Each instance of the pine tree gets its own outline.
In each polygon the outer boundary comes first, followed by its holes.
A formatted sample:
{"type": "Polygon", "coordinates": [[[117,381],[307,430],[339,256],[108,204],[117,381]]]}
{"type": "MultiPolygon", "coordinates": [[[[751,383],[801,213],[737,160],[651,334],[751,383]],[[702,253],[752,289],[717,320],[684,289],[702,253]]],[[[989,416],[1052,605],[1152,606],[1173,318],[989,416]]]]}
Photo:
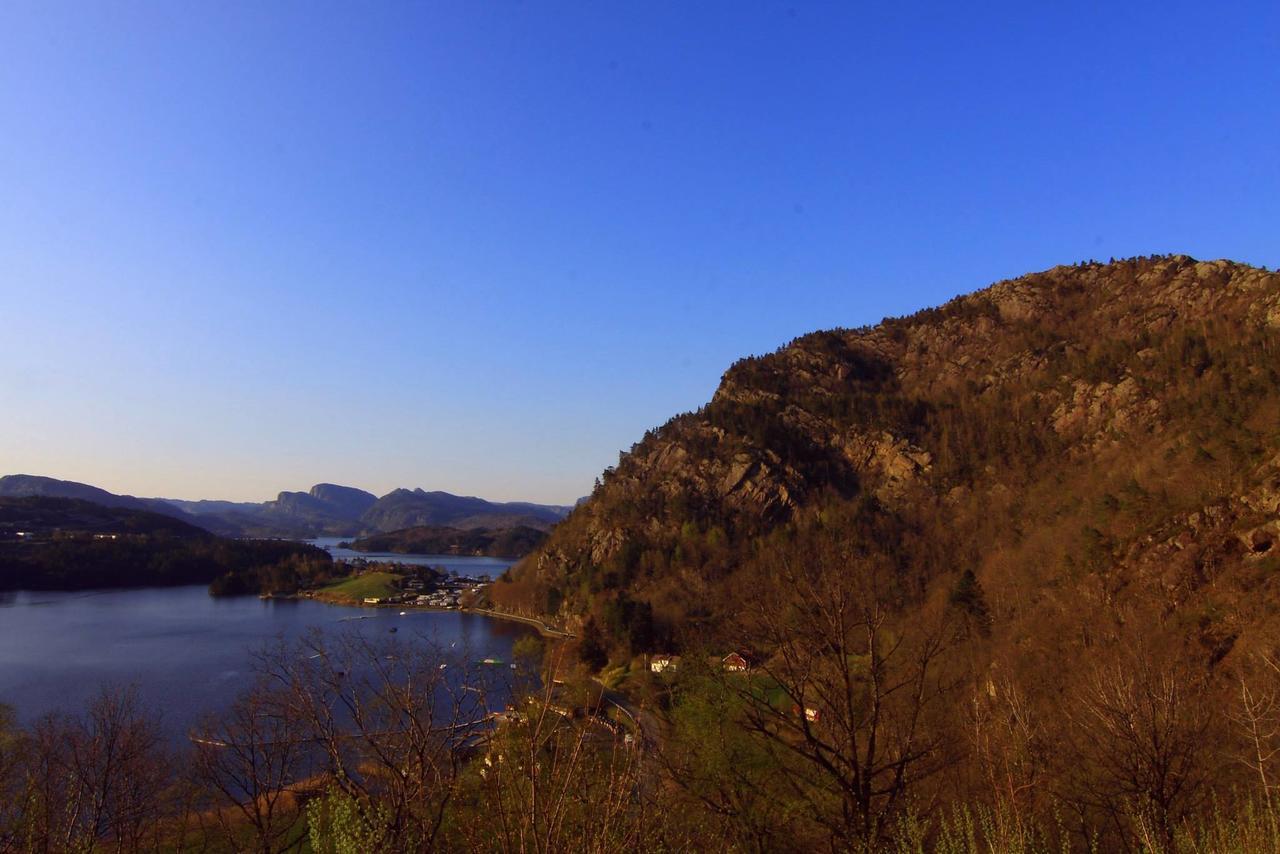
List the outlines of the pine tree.
{"type": "Polygon", "coordinates": [[[584,625],[578,649],[578,654],[580,661],[593,671],[598,671],[608,663],[608,653],[604,641],[603,635],[594,617],[589,617],[584,625]]]}

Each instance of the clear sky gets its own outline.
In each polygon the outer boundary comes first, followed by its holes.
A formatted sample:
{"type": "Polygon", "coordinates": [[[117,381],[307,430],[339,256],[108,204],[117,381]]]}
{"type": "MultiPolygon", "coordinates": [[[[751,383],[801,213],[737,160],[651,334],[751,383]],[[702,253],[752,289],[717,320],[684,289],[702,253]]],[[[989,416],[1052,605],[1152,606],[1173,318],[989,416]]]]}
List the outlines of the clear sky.
{"type": "Polygon", "coordinates": [[[260,500],[325,479],[381,492],[407,485],[506,499],[570,502],[647,429],[706,401],[734,358],[772,350],[807,331],[907,313],[1003,278],[1080,259],[1171,252],[1280,266],[1280,3],[979,3],[567,3],[75,2],[5,0],[0,18],[0,470],[76,479],[128,494],[260,500]]]}

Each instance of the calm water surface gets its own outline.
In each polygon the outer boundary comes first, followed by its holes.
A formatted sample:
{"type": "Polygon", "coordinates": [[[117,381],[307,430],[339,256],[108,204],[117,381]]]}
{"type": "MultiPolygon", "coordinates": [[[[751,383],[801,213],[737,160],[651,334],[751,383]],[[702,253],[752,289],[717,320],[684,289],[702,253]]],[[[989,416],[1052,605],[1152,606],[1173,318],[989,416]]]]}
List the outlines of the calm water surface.
{"type": "Polygon", "coordinates": [[[502,558],[447,555],[414,555],[385,552],[361,552],[337,547],[340,542],[348,541],[353,538],[326,537],[306,540],[304,542],[324,548],[336,559],[354,560],[358,558],[378,562],[394,562],[443,568],[455,574],[467,576],[488,575],[494,579],[513,564],[514,560],[502,558]]]}
{"type": "MultiPolygon", "coordinates": [[[[184,587],[59,593],[33,592],[0,593],[0,702],[13,706],[22,720],[29,721],[47,711],[79,711],[102,684],[136,684],[143,702],[162,711],[167,731],[180,736],[204,714],[224,708],[252,680],[251,653],[282,638],[294,639],[315,628],[331,631],[362,631],[377,636],[395,626],[401,641],[421,634],[445,646],[454,644],[476,658],[493,657],[508,660],[515,640],[533,631],[522,624],[448,611],[411,611],[401,618],[397,609],[368,609],[328,605],[308,600],[261,600],[256,597],[212,598],[204,585],[184,587]]],[[[498,561],[487,570],[469,564],[458,572],[498,574],[509,562],[498,561]]],[[[434,565],[493,559],[444,557],[427,563],[434,565]]]]}

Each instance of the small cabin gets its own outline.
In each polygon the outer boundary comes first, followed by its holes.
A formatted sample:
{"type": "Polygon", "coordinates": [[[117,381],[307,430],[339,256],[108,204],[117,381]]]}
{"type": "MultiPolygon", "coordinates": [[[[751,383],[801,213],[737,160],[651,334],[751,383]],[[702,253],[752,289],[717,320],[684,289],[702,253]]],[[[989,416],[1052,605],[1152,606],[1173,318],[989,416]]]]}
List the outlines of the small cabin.
{"type": "Polygon", "coordinates": [[[743,655],[735,651],[728,654],[721,659],[721,666],[725,671],[743,673],[747,672],[750,668],[750,664],[747,658],[743,655]]]}

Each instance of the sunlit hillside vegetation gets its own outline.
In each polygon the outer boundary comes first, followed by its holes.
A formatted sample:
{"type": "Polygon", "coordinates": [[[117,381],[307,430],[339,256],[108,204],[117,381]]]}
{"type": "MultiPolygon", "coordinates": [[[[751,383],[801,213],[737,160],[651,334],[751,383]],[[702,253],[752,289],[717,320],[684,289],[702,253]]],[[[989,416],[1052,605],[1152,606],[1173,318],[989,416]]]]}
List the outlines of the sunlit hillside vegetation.
{"type": "MultiPolygon", "coordinates": [[[[956,809],[1036,830],[1036,846],[1053,847],[1054,827],[1065,826],[1079,846],[1168,848],[1219,813],[1270,802],[1275,770],[1240,753],[1242,738],[1269,758],[1275,733],[1269,673],[1280,635],[1280,274],[1242,265],[1174,256],[1079,264],[1007,281],[933,309],[868,328],[816,333],[730,367],[710,404],[653,430],[602,477],[592,497],[492,591],[496,603],[601,637],[593,664],[633,666],[647,653],[750,651],[782,703],[755,684],[717,713],[730,748],[755,759],[706,780],[719,813],[813,843],[886,841],[900,822],[924,820],[936,832],[956,809]],[[804,727],[790,711],[812,707],[816,720],[804,727]],[[903,685],[892,701],[876,699],[886,685],[903,685]]],[[[680,708],[679,691],[661,700],[680,708]]]]}

